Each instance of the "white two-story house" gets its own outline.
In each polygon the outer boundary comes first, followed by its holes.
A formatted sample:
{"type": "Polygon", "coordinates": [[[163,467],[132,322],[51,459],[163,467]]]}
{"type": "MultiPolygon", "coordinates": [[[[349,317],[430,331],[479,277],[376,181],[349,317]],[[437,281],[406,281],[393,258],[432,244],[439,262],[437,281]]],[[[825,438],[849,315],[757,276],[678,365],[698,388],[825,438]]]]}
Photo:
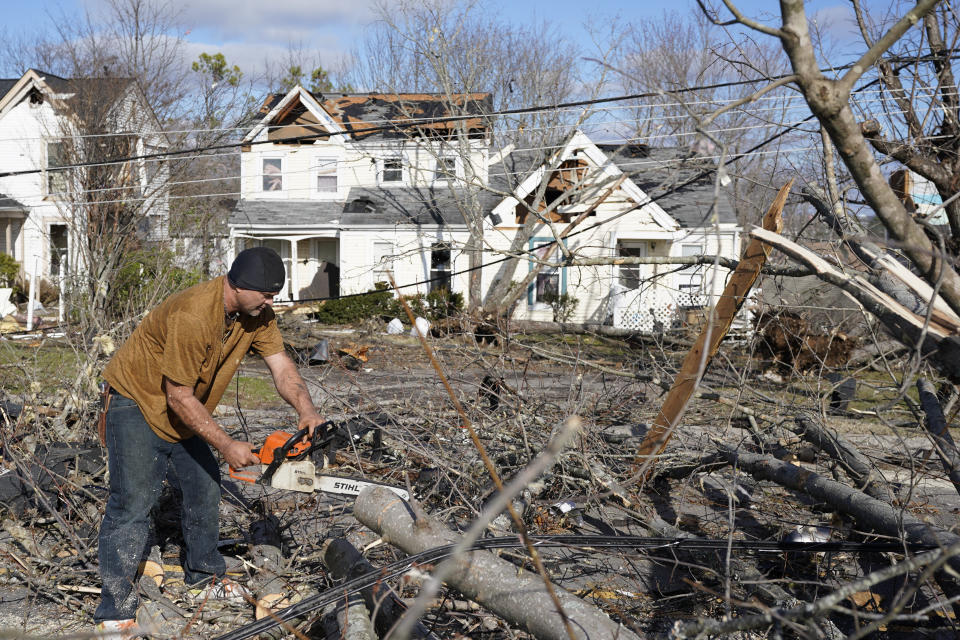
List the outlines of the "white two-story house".
{"type": "Polygon", "coordinates": [[[0,253],[8,254],[21,264],[22,270],[58,282],[70,272],[79,273],[88,268],[84,242],[89,230],[90,211],[117,210],[121,203],[138,217],[125,232],[140,234],[146,242],[165,239],[168,211],[167,168],[162,158],[140,158],[162,152],[169,144],[137,84],[128,78],[100,78],[66,79],[32,69],[19,78],[0,80],[0,253]]]}
{"type": "MultiPolygon", "coordinates": [[[[270,95],[261,110],[262,120],[245,136],[241,165],[241,199],[229,222],[235,251],[258,243],[275,248],[288,264],[288,281],[280,298],[293,300],[312,299],[370,290],[391,271],[399,282],[421,282],[441,272],[453,273],[465,266],[460,250],[468,235],[466,220],[493,205],[494,196],[481,194],[481,203],[469,205],[463,195],[463,181],[482,186],[487,181],[488,132],[481,116],[490,110],[489,94],[461,95],[452,106],[437,95],[343,94],[323,98],[298,86],[286,94],[270,95]],[[456,114],[462,117],[455,126],[444,118],[456,114]],[[418,125],[397,129],[396,123],[418,125]]],[[[463,291],[464,282],[435,281],[431,286],[463,291]]],[[[432,287],[424,283],[421,293],[432,287]]]]}
{"type": "Polygon", "coordinates": [[[683,309],[704,306],[723,289],[725,269],[655,265],[577,265],[570,260],[602,261],[617,257],[707,255],[739,256],[740,231],[726,196],[715,198],[710,176],[669,191],[709,163],[674,150],[597,145],[581,132],[574,132],[560,148],[548,153],[489,148],[489,95],[459,95],[453,102],[434,95],[359,94],[320,96],[297,87],[287,93],[270,96],[261,110],[261,120],[243,139],[240,201],[228,224],[234,252],[253,245],[273,246],[287,262],[289,275],[281,300],[314,300],[367,291],[391,272],[405,293],[422,293],[440,286],[467,295],[469,281],[468,241],[480,241],[484,266],[479,269],[482,301],[498,291],[497,283],[507,277],[518,294],[513,317],[538,320],[552,320],[551,297],[567,294],[578,300],[570,320],[607,323],[643,331],[671,325],[683,309]],[[575,222],[564,242],[567,251],[548,253],[546,247],[575,222]],[[504,262],[504,258],[520,251],[544,260],[504,262]]]}

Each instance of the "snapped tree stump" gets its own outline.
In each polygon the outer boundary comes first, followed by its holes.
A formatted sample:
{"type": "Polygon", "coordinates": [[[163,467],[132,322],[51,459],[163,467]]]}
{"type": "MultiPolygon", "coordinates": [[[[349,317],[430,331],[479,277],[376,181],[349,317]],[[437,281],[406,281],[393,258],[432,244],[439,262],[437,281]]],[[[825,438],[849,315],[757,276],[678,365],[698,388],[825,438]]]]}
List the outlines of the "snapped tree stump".
{"type": "MultiPolygon", "coordinates": [[[[455,558],[455,567],[449,575],[447,583],[468,598],[513,624],[519,625],[541,640],[570,640],[540,577],[531,571],[519,574],[516,566],[486,551],[472,551],[455,558]]],[[[380,534],[384,540],[410,554],[457,542],[458,536],[442,525],[428,518],[417,518],[410,506],[391,492],[380,487],[370,487],[359,494],[354,507],[354,515],[364,525],[380,534]]],[[[555,590],[578,638],[593,640],[636,640],[639,636],[613,620],[598,608],[555,586],[555,590]]]]}

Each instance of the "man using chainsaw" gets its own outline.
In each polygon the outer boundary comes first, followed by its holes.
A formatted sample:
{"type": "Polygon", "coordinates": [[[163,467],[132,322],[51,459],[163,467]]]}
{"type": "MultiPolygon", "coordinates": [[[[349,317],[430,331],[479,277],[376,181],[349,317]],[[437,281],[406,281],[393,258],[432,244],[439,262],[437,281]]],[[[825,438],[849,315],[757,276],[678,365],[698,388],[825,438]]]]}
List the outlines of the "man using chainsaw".
{"type": "Polygon", "coordinates": [[[183,491],[182,529],[186,550],[184,572],[186,584],[202,588],[201,597],[243,600],[246,588],[225,578],[225,562],[218,550],[219,528],[220,468],[211,446],[235,469],[260,463],[251,443],[232,438],[211,415],[248,350],[263,357],[279,393],[299,414],[298,427],[310,433],[323,422],[293,361],[286,355],[272,305],[286,278],[282,258],[269,248],[257,247],[240,252],[228,273],[170,296],[149,313],[107,365],[102,374],[109,386],[100,431],[108,452],[110,492],[99,535],[99,560],[103,596],[94,617],[98,631],[133,637],[138,633],[135,619],[138,603],[136,576],[148,539],[150,510],[158,500],[168,469],[175,475],[183,491]]]}

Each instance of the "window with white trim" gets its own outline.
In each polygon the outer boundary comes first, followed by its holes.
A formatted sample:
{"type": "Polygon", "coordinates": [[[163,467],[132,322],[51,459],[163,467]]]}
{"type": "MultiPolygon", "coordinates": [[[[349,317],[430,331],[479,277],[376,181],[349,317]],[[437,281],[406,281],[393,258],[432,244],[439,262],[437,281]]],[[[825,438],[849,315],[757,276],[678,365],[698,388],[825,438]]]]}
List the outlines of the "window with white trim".
{"type": "Polygon", "coordinates": [[[452,254],[450,244],[443,242],[438,242],[431,245],[430,254],[430,276],[429,291],[444,290],[451,292],[452,254]]]}
{"type": "Polygon", "coordinates": [[[339,163],[337,158],[333,157],[321,157],[316,159],[315,164],[315,191],[319,194],[337,194],[339,189],[338,174],[338,169],[339,163]]]}
{"type": "MultiPolygon", "coordinates": [[[[566,268],[560,266],[560,261],[563,257],[562,252],[554,248],[547,261],[547,255],[554,242],[553,238],[536,237],[529,240],[529,250],[542,262],[546,259],[547,263],[542,265],[534,280],[528,288],[528,306],[532,308],[546,308],[554,301],[566,293],[567,280],[566,275],[566,268]]],[[[542,263],[536,265],[532,261],[528,263],[531,271],[542,263]]]]}
{"type": "MultiPolygon", "coordinates": [[[[641,276],[641,265],[637,264],[623,264],[619,266],[619,283],[625,290],[635,290],[639,289],[642,283],[641,276]]],[[[617,257],[647,257],[647,244],[636,242],[625,242],[617,244],[617,257]]]]}
{"type": "Polygon", "coordinates": [[[283,188],[283,162],[282,158],[262,158],[262,192],[282,192],[283,188]]]}
{"type": "Polygon", "coordinates": [[[47,196],[55,198],[66,198],[69,194],[69,183],[67,170],[57,168],[68,164],[67,151],[67,143],[63,141],[47,142],[47,155],[46,178],[47,196]]]}
{"type": "Polygon", "coordinates": [[[384,158],[382,162],[382,167],[380,175],[380,182],[385,185],[396,184],[402,184],[404,181],[404,170],[402,158],[398,156],[384,158]]]}
{"type": "Polygon", "coordinates": [[[436,160],[436,166],[434,174],[434,183],[444,183],[449,184],[453,182],[459,177],[460,173],[458,170],[459,162],[456,156],[449,155],[445,156],[439,156],[436,160]]]}
{"type": "MultiPolygon", "coordinates": [[[[703,297],[703,272],[702,265],[693,265],[678,272],[677,282],[679,297],[678,304],[682,307],[699,308],[705,305],[703,297]]],[[[700,256],[705,252],[702,244],[681,244],[681,255],[685,257],[700,256]]]]}
{"type": "Polygon", "coordinates": [[[68,272],[68,229],[66,224],[51,224],[49,227],[49,260],[50,258],[49,271],[50,275],[54,277],[65,276],[68,272]]]}

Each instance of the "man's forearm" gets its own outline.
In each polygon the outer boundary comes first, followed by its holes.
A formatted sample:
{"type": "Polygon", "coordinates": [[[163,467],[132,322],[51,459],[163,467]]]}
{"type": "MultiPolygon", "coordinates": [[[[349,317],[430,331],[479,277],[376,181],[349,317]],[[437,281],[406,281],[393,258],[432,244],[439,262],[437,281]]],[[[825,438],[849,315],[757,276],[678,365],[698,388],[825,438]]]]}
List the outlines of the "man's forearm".
{"type": "Polygon", "coordinates": [[[277,390],[281,397],[293,407],[300,416],[317,412],[305,382],[297,371],[295,367],[291,365],[285,369],[276,379],[276,384],[277,390]]]}
{"type": "Polygon", "coordinates": [[[167,405],[189,429],[217,450],[223,452],[227,446],[233,442],[233,438],[215,421],[210,413],[202,403],[193,395],[181,395],[167,392],[167,405]]]}

